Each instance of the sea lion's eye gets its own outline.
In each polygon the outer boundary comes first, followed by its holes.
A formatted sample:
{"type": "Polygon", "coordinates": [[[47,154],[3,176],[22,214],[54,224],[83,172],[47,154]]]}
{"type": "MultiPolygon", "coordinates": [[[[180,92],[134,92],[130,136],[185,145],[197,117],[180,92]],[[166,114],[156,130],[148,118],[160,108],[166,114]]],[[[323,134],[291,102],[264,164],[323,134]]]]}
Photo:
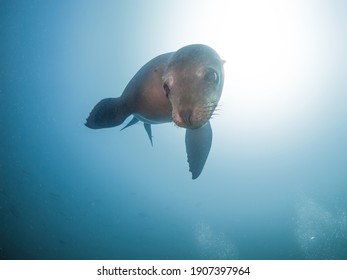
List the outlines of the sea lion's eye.
{"type": "Polygon", "coordinates": [[[166,83],[164,83],[163,88],[164,88],[166,97],[168,98],[169,92],[170,94],[170,89],[166,83]]]}
{"type": "Polygon", "coordinates": [[[212,82],[216,84],[219,82],[219,77],[216,71],[212,69],[208,69],[204,77],[204,80],[208,82],[212,82]]]}

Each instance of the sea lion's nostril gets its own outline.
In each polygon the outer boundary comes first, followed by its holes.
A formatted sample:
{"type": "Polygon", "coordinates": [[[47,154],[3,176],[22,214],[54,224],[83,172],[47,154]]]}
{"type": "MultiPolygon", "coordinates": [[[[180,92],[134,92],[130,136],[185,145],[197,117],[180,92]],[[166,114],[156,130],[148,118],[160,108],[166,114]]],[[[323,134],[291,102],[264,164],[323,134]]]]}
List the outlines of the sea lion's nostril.
{"type": "Polygon", "coordinates": [[[192,124],[191,120],[192,112],[189,110],[185,111],[182,111],[180,114],[181,118],[184,122],[186,124],[191,126],[192,124]]]}

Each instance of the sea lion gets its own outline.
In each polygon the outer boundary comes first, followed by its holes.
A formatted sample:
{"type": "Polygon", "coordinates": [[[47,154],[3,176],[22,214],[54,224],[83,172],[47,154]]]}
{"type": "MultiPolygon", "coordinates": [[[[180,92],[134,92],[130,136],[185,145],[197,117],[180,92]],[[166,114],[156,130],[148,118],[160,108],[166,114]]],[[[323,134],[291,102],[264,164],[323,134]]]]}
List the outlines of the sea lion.
{"type": "Polygon", "coordinates": [[[133,115],[133,118],[123,129],[142,121],[152,144],[151,124],[174,122],[177,126],[186,128],[186,148],[190,170],[193,180],[199,176],[205,164],[212,142],[212,131],[209,121],[219,101],[222,92],[224,79],[223,61],[213,48],[200,44],[194,44],[183,47],[175,52],[165,53],[154,58],[142,67],[129,82],[120,97],[103,99],[94,107],[86,121],[85,125],[90,128],[95,129],[113,127],[122,124],[128,116],[133,115]]]}

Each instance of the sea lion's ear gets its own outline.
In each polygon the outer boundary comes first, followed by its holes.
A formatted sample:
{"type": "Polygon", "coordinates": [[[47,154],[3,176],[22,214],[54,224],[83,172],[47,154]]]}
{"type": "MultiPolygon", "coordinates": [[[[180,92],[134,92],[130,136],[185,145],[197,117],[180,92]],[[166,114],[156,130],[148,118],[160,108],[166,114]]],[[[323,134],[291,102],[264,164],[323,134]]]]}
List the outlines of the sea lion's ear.
{"type": "Polygon", "coordinates": [[[212,131],[211,126],[209,121],[204,126],[197,129],[186,129],[185,144],[186,142],[186,149],[190,171],[192,174],[192,179],[196,179],[200,175],[202,171],[208,156],[211,147],[212,141],[212,131]]]}

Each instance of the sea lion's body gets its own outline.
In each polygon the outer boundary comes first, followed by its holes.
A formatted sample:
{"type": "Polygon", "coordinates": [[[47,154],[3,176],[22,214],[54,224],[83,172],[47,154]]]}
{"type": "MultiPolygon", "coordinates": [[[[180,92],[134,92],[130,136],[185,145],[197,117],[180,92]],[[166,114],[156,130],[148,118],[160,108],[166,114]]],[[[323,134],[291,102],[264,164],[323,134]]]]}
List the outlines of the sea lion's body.
{"type": "Polygon", "coordinates": [[[189,45],[177,51],[160,55],[154,58],[142,67],[129,82],[119,98],[107,98],[100,101],[94,108],[87,119],[86,126],[90,128],[105,128],[121,125],[128,116],[133,115],[133,119],[124,128],[142,120],[151,140],[151,124],[156,124],[174,121],[178,126],[187,128],[186,139],[186,145],[190,170],[193,174],[193,179],[197,178],[200,174],[207,158],[212,142],[212,131],[209,123],[209,119],[218,103],[222,90],[224,77],[223,62],[214,50],[204,45],[189,45]]]}
{"type": "Polygon", "coordinates": [[[138,119],[146,123],[155,124],[168,122],[172,121],[171,115],[172,111],[172,107],[170,101],[166,98],[162,78],[167,67],[169,59],[172,53],[168,53],[159,56],[153,59],[143,66],[135,75],[126,87],[122,96],[126,105],[133,111],[131,113],[138,119]]]}

